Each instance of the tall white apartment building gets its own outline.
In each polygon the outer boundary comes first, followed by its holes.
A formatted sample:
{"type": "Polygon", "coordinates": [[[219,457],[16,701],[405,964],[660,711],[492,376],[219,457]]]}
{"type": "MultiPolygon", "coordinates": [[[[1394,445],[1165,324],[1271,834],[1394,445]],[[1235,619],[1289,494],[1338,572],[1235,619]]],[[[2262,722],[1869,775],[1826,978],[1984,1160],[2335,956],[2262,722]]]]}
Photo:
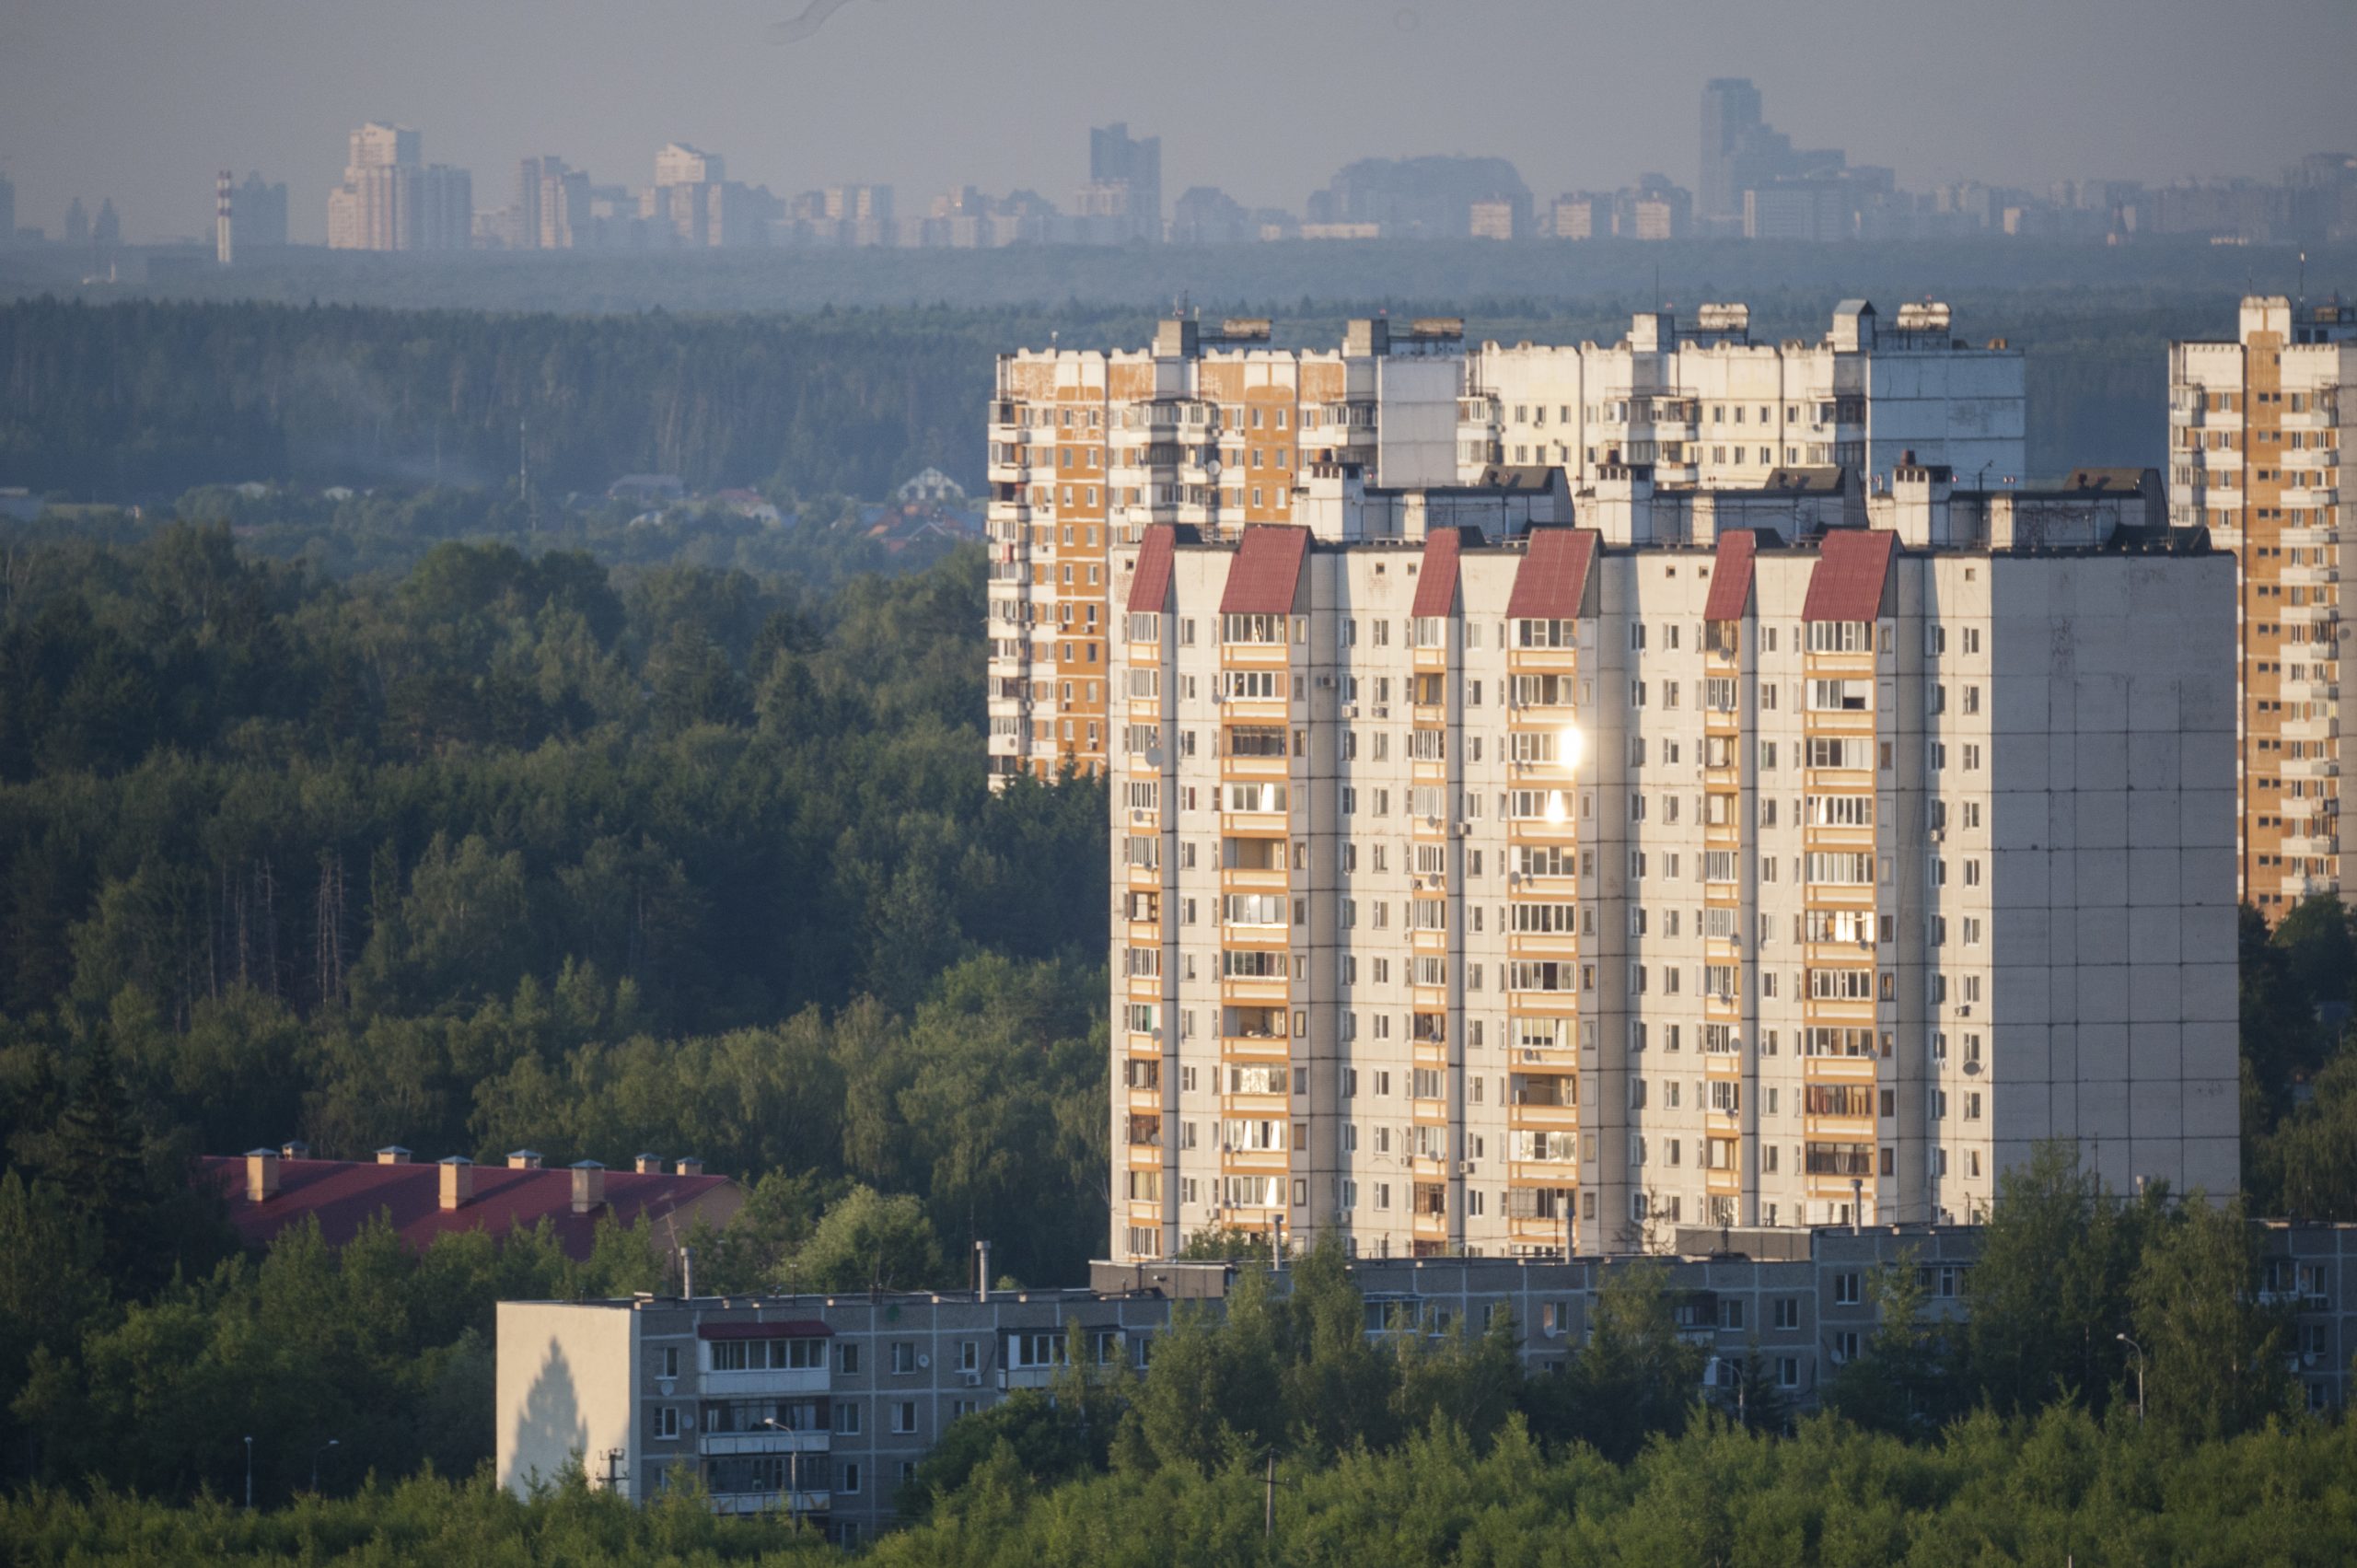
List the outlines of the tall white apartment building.
{"type": "Polygon", "coordinates": [[[2056,491],[1960,489],[1948,467],[1905,459],[1881,494],[1789,472],[1753,491],[1661,492],[1641,465],[1600,465],[1565,518],[1553,493],[1388,494],[1339,465],[1313,470],[1291,505],[1296,526],[1252,526],[1215,538],[1167,522],[1109,552],[1111,736],[1113,1256],[1167,1256],[1207,1225],[1307,1237],[1340,1226],[1359,1255],[1594,1253],[1666,1245],[1671,1225],[1779,1226],[1971,1218],[2037,1140],[2073,1137],[2107,1180],[2231,1191],[2237,1183],[2231,560],[2167,528],[2156,474],[2082,473],[2056,491]]]}
{"type": "Polygon", "coordinates": [[[331,248],[377,250],[464,250],[471,243],[472,209],[470,176],[464,169],[422,163],[422,134],[412,128],[372,122],[351,132],[343,181],[329,193],[328,241],[331,248]]]}
{"type": "Polygon", "coordinates": [[[2357,506],[2341,491],[2343,437],[2357,412],[2357,308],[2339,302],[2297,307],[2282,296],[2244,298],[2235,341],[2177,343],[2171,348],[2170,435],[2174,520],[2181,527],[2203,526],[2238,562],[2238,876],[2245,897],[2273,920],[2307,896],[2342,891],[2339,779],[2346,757],[2339,722],[2340,640],[2349,633],[2339,608],[2341,575],[2357,565],[2357,506]]]}
{"type": "Polygon", "coordinates": [[[2025,463],[2023,357],[2000,343],[1977,349],[1952,336],[1947,306],[1906,305],[1887,328],[1868,302],[1843,303],[1821,343],[1751,343],[1747,306],[1704,305],[1689,329],[1666,311],[1639,314],[1620,343],[1465,348],[1461,320],[1352,321],[1338,350],[1275,348],[1267,320],[1164,321],[1148,350],[1023,352],[1000,357],[991,423],[991,764],[994,781],[1105,766],[1106,549],[1159,521],[1188,525],[1213,540],[1251,524],[1295,522],[1293,489],[1309,464],[1354,463],[1378,486],[1480,485],[1498,469],[1545,485],[1544,470],[1562,469],[1573,491],[1589,490],[1606,470],[1636,464],[1658,490],[1755,490],[1776,472],[1840,466],[1881,490],[1903,451],[1991,486],[2021,474],[2025,463]]]}
{"type": "Polygon", "coordinates": [[[1489,464],[1550,464],[1566,469],[1577,488],[1615,462],[1648,464],[1661,486],[1750,487],[1777,469],[1836,465],[1861,475],[1870,488],[1886,485],[1903,451],[1981,482],[2019,477],[2025,469],[2025,375],[2022,353],[1999,341],[1978,348],[1953,335],[1950,308],[1940,303],[1902,305],[1887,326],[1869,301],[1841,301],[1822,340],[1753,343],[1747,305],[1704,305],[1686,328],[1668,311],[1637,314],[1627,337],[1612,345],[1484,344],[1466,356],[1467,388],[1460,421],[1459,474],[1469,479],[1489,464]]]}
{"type": "Polygon", "coordinates": [[[1388,484],[1447,483],[1453,472],[1456,407],[1461,379],[1462,322],[1422,320],[1396,334],[1385,319],[1352,321],[1336,350],[1276,348],[1266,319],[1231,319],[1213,329],[1177,318],[1162,322],[1150,347],[1137,351],[1053,350],[1001,356],[990,427],[989,743],[993,781],[1103,768],[1109,674],[1108,560],[1117,540],[1133,544],[1153,523],[1184,523],[1208,537],[1232,537],[1245,525],[1293,521],[1295,482],[1309,461],[1356,462],[1388,484]]]}

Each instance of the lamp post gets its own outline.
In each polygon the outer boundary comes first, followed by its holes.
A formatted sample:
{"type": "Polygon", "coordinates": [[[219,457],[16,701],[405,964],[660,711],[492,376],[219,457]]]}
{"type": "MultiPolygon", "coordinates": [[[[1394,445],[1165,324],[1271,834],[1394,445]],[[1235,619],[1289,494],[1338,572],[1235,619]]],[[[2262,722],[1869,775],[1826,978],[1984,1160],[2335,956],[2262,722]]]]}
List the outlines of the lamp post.
{"type": "Polygon", "coordinates": [[[327,1451],[340,1446],[340,1439],[331,1438],[315,1446],[311,1472],[310,1492],[316,1495],[319,1491],[319,1473],[320,1458],[327,1451]]]}
{"type": "Polygon", "coordinates": [[[2125,1332],[2116,1333],[2116,1339],[2130,1348],[2136,1357],[2137,1383],[2137,1413],[2140,1423],[2145,1419],[2145,1399],[2144,1353],[2141,1346],[2125,1332]]]}
{"type": "MultiPolygon", "coordinates": [[[[799,1480],[799,1464],[801,1451],[798,1446],[787,1449],[788,1469],[787,1512],[790,1518],[799,1519],[798,1499],[800,1495],[799,1480]]],[[[763,1419],[760,1424],[773,1431],[790,1435],[796,1430],[779,1422],[773,1416],[763,1419]]]]}
{"type": "Polygon", "coordinates": [[[245,1507],[250,1513],[253,1505],[252,1455],[253,1437],[249,1434],[243,1437],[245,1451],[245,1507]]]}

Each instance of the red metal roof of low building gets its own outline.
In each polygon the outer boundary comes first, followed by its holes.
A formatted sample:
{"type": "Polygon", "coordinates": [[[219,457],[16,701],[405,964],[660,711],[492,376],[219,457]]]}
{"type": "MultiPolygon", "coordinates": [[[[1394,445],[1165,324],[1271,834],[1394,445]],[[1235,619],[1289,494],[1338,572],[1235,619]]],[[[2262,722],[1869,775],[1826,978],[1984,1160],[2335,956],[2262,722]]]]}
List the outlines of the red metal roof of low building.
{"type": "Polygon", "coordinates": [[[1804,603],[1804,621],[1867,621],[1879,618],[1897,537],[1888,530],[1850,528],[1830,530],[1823,536],[1804,603]]]}
{"type": "Polygon", "coordinates": [[[834,1331],[826,1322],[813,1318],[767,1322],[708,1322],[698,1324],[698,1336],[704,1340],[727,1340],[831,1337],[834,1331]]]}
{"type": "Polygon", "coordinates": [[[1454,607],[1458,578],[1458,566],[1465,538],[1458,528],[1439,528],[1427,533],[1411,613],[1417,619],[1447,617],[1454,607]]]}
{"type": "Polygon", "coordinates": [[[1749,529],[1733,529],[1718,535],[1711,586],[1703,619],[1713,621],[1741,620],[1749,597],[1758,540],[1749,529]]]}
{"type": "Polygon", "coordinates": [[[383,1164],[316,1159],[279,1159],[279,1192],[260,1204],[248,1201],[245,1156],[208,1156],[201,1161],[201,1178],[228,1201],[228,1221],[248,1247],[265,1248],[281,1231],[315,1214],[326,1243],[341,1247],[382,1212],[409,1247],[422,1252],[439,1235],[483,1228],[496,1239],[547,1220],[568,1257],[587,1259],[601,1217],[629,1226],[644,1214],[658,1234],[674,1228],[681,1240],[699,1217],[722,1225],[742,1202],[741,1190],[728,1178],[609,1170],[602,1172],[603,1203],[586,1215],[574,1214],[572,1170],[472,1165],[472,1198],[456,1210],[441,1210],[439,1164],[383,1164]]]}
{"type": "Polygon", "coordinates": [[[1245,527],[1238,548],[1229,566],[1221,606],[1221,614],[1291,614],[1303,563],[1310,534],[1306,528],[1285,525],[1260,525],[1245,527]]]}
{"type": "Polygon", "coordinates": [[[1578,617],[1598,537],[1594,529],[1540,526],[1529,531],[1526,554],[1517,568],[1506,611],[1508,619],[1566,620],[1578,617]]]}
{"type": "Polygon", "coordinates": [[[1175,531],[1170,524],[1157,524],[1148,527],[1140,552],[1127,604],[1129,613],[1161,612],[1167,601],[1173,572],[1175,531]]]}

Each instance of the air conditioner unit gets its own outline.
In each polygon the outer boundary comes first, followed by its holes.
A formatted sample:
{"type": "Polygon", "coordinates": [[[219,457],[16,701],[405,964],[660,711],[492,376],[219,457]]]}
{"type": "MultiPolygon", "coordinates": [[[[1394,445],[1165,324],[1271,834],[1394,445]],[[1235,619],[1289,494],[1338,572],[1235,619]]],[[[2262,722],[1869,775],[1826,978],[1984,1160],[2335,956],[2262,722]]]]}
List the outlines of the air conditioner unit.
{"type": "Polygon", "coordinates": [[[1460,1160],[1457,1164],[1457,1171],[1458,1175],[1470,1176],[1476,1173],[1476,1164],[1469,1160],[1460,1160]]]}
{"type": "Polygon", "coordinates": [[[981,1374],[976,1370],[968,1370],[960,1373],[960,1381],[963,1386],[970,1388],[980,1387],[981,1380],[981,1374]]]}

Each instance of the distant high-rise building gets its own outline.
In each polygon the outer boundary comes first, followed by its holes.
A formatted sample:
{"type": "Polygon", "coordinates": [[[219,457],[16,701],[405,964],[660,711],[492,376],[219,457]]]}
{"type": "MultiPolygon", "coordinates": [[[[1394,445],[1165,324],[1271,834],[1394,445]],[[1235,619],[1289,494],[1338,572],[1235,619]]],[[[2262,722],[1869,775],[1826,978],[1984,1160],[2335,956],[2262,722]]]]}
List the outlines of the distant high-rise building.
{"type": "Polygon", "coordinates": [[[552,172],[561,177],[566,167],[562,159],[543,155],[520,159],[509,243],[516,249],[538,249],[543,245],[541,213],[543,175],[552,172]]]}
{"type": "Polygon", "coordinates": [[[1162,238],[1161,149],[1159,137],[1131,138],[1126,122],[1116,122],[1090,132],[1090,182],[1081,194],[1081,215],[1107,220],[1114,226],[1113,238],[1155,240],[1162,238]]]}
{"type": "Polygon", "coordinates": [[[110,249],[121,244],[121,226],[119,216],[110,198],[103,198],[99,215],[92,224],[91,243],[98,249],[110,249]]]}
{"type": "Polygon", "coordinates": [[[1186,191],[1173,204],[1170,238],[1176,242],[1195,244],[1233,243],[1258,238],[1258,226],[1245,207],[1216,187],[1198,186],[1186,191]]]}
{"type": "Polygon", "coordinates": [[[1734,182],[1735,154],[1748,134],[1762,125],[1762,97],[1748,78],[1717,78],[1707,82],[1702,94],[1701,118],[1701,154],[1697,190],[1701,203],[1701,216],[1707,222],[1726,222],[1741,217],[1740,193],[1734,182]]]}
{"type": "Polygon", "coordinates": [[[88,215],[80,199],[75,196],[70,204],[64,226],[64,240],[70,246],[81,247],[89,245],[91,235],[88,215]]]}
{"type": "Polygon", "coordinates": [[[746,189],[726,181],[724,157],[676,141],[657,150],[655,184],[645,196],[645,214],[662,242],[687,248],[706,248],[742,241],[753,215],[746,189]]]}
{"type": "Polygon", "coordinates": [[[237,239],[239,248],[249,251],[257,247],[282,247],[288,242],[288,192],[284,182],[266,182],[258,171],[250,171],[232,194],[237,239]]]}
{"type": "MultiPolygon", "coordinates": [[[[1701,223],[1717,233],[1749,233],[1754,220],[1744,200],[1747,192],[1802,180],[1819,181],[1840,180],[1846,170],[1846,156],[1839,149],[1794,149],[1789,137],[1762,121],[1760,95],[1747,78],[1719,78],[1706,84],[1701,100],[1701,139],[1699,176],[1701,223]]],[[[1799,226],[1796,214],[1805,205],[1814,229],[1818,198],[1848,214],[1856,206],[1859,194],[1845,186],[1834,192],[1811,192],[1770,203],[1769,234],[1750,237],[1782,237],[1799,226]]],[[[1795,238],[1836,238],[1811,233],[1795,238]]]]}
{"type": "Polygon", "coordinates": [[[1528,232],[1533,198],[1513,164],[1504,158],[1432,156],[1402,159],[1364,158],[1345,167],[1308,199],[1306,217],[1314,226],[1374,226],[1385,237],[1462,238],[1472,235],[1475,204],[1485,204],[1485,222],[1494,226],[1497,208],[1486,204],[1505,202],[1511,210],[1514,233],[1528,232]]]}
{"type": "Polygon", "coordinates": [[[422,163],[422,134],[412,128],[371,122],[351,133],[344,180],[329,198],[329,243],[331,248],[383,250],[463,250],[472,243],[471,177],[463,169],[422,163]]]}
{"type": "Polygon", "coordinates": [[[0,248],[6,248],[14,243],[16,238],[15,192],[13,183],[4,176],[0,176],[0,248]]]}
{"type": "Polygon", "coordinates": [[[2309,895],[2347,893],[2340,871],[2339,775],[2357,759],[2343,741],[2338,699],[2340,638],[2350,625],[2339,613],[2339,583],[2357,563],[2357,507],[2341,483],[2343,455],[2357,417],[2357,308],[2334,301],[2315,306],[2277,296],[2244,298],[2236,340],[2173,343],[2169,418],[2172,521],[2180,528],[2207,527],[2213,541],[2239,563],[2239,879],[2243,900],[2276,921],[2309,895]]]}

